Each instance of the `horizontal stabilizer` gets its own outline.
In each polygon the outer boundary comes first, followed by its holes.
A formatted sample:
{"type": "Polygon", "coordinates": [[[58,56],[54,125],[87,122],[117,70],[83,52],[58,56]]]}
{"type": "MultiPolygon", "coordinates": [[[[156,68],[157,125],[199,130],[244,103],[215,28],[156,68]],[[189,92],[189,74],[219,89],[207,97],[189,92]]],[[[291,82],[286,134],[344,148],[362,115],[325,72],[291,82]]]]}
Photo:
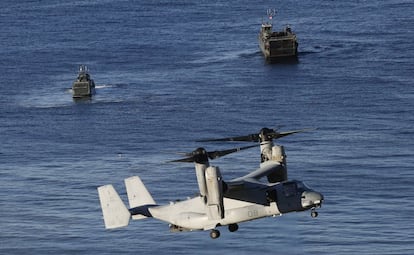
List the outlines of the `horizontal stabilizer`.
{"type": "MultiPolygon", "coordinates": [[[[137,207],[141,207],[147,205],[154,205],[156,204],[154,200],[149,192],[141,180],[138,176],[134,176],[128,178],[124,180],[127,192],[129,203],[130,208],[132,209],[137,207]]],[[[141,214],[136,214],[131,217],[135,220],[142,219],[148,217],[141,214]]]]}
{"type": "Polygon", "coordinates": [[[129,211],[122,201],[118,194],[112,185],[106,185],[98,187],[98,192],[99,196],[105,224],[105,228],[110,229],[118,228],[127,226],[129,224],[130,216],[131,216],[129,211]]]}

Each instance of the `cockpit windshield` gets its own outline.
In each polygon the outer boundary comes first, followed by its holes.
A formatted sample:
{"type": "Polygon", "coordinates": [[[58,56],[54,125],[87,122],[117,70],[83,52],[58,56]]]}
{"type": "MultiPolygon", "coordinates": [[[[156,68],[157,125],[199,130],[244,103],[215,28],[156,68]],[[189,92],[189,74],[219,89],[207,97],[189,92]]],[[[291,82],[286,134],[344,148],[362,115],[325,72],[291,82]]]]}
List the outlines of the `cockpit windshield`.
{"type": "Polygon", "coordinates": [[[300,194],[304,191],[311,190],[310,188],[306,186],[303,182],[299,181],[291,181],[283,184],[283,189],[286,197],[287,196],[292,196],[296,194],[300,194]]]}
{"type": "Polygon", "coordinates": [[[300,181],[297,181],[297,189],[301,191],[310,190],[311,190],[306,184],[300,181]]]}
{"type": "Polygon", "coordinates": [[[295,182],[286,182],[288,183],[284,183],[283,186],[284,193],[286,197],[295,196],[293,195],[297,194],[296,190],[297,188],[295,187],[297,187],[295,182]]]}

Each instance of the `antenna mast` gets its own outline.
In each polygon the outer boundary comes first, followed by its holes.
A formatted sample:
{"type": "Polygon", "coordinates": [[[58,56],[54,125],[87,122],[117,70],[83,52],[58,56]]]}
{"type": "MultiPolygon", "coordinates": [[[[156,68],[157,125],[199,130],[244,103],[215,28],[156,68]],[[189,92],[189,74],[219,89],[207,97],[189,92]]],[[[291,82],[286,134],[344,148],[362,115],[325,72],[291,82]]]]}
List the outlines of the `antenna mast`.
{"type": "Polygon", "coordinates": [[[276,14],[276,10],[274,9],[269,9],[271,8],[267,9],[267,14],[269,21],[272,21],[273,16],[277,15],[276,14]]]}

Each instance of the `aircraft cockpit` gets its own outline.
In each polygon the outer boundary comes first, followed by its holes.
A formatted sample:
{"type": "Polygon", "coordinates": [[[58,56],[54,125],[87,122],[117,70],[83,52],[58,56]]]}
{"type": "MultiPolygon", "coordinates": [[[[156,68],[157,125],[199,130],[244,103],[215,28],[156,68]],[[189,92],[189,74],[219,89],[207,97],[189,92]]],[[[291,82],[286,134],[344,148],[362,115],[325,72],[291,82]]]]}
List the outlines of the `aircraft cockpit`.
{"type": "Polygon", "coordinates": [[[293,181],[284,182],[282,185],[283,187],[283,191],[285,196],[288,197],[294,196],[298,194],[302,194],[305,191],[312,191],[312,189],[311,189],[302,182],[300,181],[293,180],[293,181]]]}

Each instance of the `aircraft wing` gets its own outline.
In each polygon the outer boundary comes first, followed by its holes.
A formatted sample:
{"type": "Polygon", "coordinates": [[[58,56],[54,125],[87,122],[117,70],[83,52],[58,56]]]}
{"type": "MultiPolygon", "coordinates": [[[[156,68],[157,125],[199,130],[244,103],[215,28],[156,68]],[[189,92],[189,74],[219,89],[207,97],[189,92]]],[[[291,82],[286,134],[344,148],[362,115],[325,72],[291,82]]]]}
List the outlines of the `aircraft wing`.
{"type": "Polygon", "coordinates": [[[252,203],[266,205],[269,203],[265,194],[264,190],[268,189],[268,185],[255,179],[247,178],[242,180],[226,182],[227,189],[224,195],[225,198],[234,199],[252,203]]]}
{"type": "Polygon", "coordinates": [[[260,168],[259,168],[248,174],[244,176],[226,182],[227,188],[226,192],[224,193],[224,197],[232,199],[235,199],[257,204],[268,205],[269,201],[266,190],[269,189],[269,184],[278,182],[283,181],[287,179],[287,174],[286,167],[280,163],[275,161],[268,161],[261,164],[260,168]],[[267,181],[260,180],[266,176],[267,181]]]}
{"type": "Polygon", "coordinates": [[[267,177],[268,184],[269,183],[274,183],[286,180],[287,178],[287,174],[285,166],[284,166],[278,162],[272,161],[268,161],[261,164],[260,168],[259,168],[248,174],[244,176],[234,179],[230,181],[236,183],[241,181],[245,181],[252,182],[252,181],[259,182],[263,177],[267,177]]]}

